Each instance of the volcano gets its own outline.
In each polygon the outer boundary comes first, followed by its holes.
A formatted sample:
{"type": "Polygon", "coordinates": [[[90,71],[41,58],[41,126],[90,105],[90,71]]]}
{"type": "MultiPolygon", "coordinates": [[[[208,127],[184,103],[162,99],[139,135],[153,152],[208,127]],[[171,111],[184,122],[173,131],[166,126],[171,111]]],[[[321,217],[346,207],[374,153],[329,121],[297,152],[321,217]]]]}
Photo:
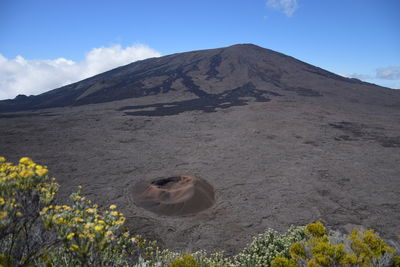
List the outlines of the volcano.
{"type": "Polygon", "coordinates": [[[376,101],[385,101],[385,98],[378,99],[382,93],[388,95],[387,100],[390,105],[391,93],[395,93],[361,81],[340,76],[282,54],[250,44],[242,44],[224,48],[189,52],[144,60],[114,69],[79,82],[56,89],[37,96],[29,96],[20,95],[12,100],[0,101],[0,111],[16,111],[81,105],[107,102],[130,98],[139,98],[152,95],[164,94],[165,100],[171,101],[168,96],[172,93],[187,96],[188,101],[172,103],[173,107],[166,108],[162,105],[155,105],[155,115],[170,115],[190,110],[213,111],[217,108],[225,108],[236,105],[242,105],[247,103],[247,97],[260,101],[269,101],[271,96],[280,96],[293,92],[301,96],[321,96],[328,94],[342,97],[352,101],[360,100],[368,103],[376,101]]]}
{"type": "Polygon", "coordinates": [[[291,225],[303,225],[319,219],[331,228],[346,232],[353,227],[371,227],[382,233],[385,238],[395,238],[400,220],[400,91],[389,89],[355,79],[349,79],[274,51],[250,44],[241,44],[222,48],[187,52],[138,61],[72,84],[35,96],[19,96],[14,99],[0,101],[0,151],[7,159],[15,161],[22,156],[31,156],[35,162],[46,165],[61,184],[60,199],[64,199],[80,185],[84,187],[82,193],[102,205],[116,204],[127,217],[127,225],[132,231],[158,240],[160,244],[172,249],[190,249],[224,250],[231,254],[237,252],[256,235],[268,228],[284,231],[291,225]],[[147,181],[146,187],[134,188],[142,181],[147,181]],[[196,177],[205,177],[208,183],[199,182],[196,177]],[[192,183],[183,177],[195,177],[192,183]]]}

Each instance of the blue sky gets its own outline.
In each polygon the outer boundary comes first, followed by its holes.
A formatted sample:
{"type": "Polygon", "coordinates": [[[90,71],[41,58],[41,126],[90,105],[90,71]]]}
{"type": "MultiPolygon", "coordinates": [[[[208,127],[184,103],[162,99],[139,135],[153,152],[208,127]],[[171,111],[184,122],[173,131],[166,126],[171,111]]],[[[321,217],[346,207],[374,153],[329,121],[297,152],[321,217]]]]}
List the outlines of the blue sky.
{"type": "Polygon", "coordinates": [[[227,46],[238,43],[251,43],[278,51],[339,74],[358,78],[392,88],[400,88],[400,1],[396,0],[250,0],[156,1],[140,1],[42,0],[0,0],[0,99],[14,97],[17,93],[36,94],[63,85],[129,62],[143,58],[193,50],[227,46]]]}

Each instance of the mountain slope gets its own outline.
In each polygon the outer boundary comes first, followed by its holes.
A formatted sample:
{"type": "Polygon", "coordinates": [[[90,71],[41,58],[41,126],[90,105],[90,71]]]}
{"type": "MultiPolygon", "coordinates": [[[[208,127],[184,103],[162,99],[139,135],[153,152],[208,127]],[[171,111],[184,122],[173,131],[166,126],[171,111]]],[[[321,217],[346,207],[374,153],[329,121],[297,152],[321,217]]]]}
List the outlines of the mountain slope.
{"type": "Polygon", "coordinates": [[[250,44],[243,44],[223,48],[182,53],[139,61],[109,71],[70,85],[65,86],[36,96],[19,96],[12,100],[0,101],[0,112],[47,108],[52,107],[73,106],[86,104],[107,102],[129,98],[137,98],[150,95],[163,94],[167,95],[171,92],[189,94],[195,99],[209,100],[213,102],[225,102],[223,95],[246,97],[259,96],[258,100],[265,101],[269,95],[280,95],[292,92],[304,96],[321,96],[327,93],[338,96],[344,96],[351,100],[392,104],[391,97],[395,92],[354,79],[349,79],[332,73],[282,54],[250,44]]]}

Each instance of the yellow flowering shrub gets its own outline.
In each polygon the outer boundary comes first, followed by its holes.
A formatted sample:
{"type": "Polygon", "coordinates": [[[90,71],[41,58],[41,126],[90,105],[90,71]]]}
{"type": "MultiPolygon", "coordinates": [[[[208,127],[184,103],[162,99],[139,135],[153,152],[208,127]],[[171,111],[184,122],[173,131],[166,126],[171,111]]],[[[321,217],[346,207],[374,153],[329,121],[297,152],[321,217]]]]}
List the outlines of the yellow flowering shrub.
{"type": "Polygon", "coordinates": [[[4,157],[0,157],[0,256],[0,264],[7,265],[14,264],[25,265],[33,262],[38,254],[43,241],[41,234],[41,226],[38,220],[40,210],[47,205],[52,203],[55,195],[59,187],[54,178],[49,178],[47,167],[35,163],[30,158],[22,157],[17,165],[7,162],[4,157]]]}
{"type": "Polygon", "coordinates": [[[125,219],[122,213],[118,212],[115,205],[111,205],[108,210],[101,211],[98,206],[80,195],[80,189],[71,195],[73,205],[54,205],[54,199],[59,187],[54,178],[49,178],[47,167],[35,163],[30,158],[24,157],[20,159],[18,165],[7,162],[4,157],[0,157],[0,266],[24,266],[29,265],[62,266],[127,266],[130,257],[136,258],[141,254],[146,255],[146,251],[152,250],[156,243],[148,242],[137,235],[133,236],[127,231],[122,229],[125,219]]]}
{"type": "MultiPolygon", "coordinates": [[[[73,193],[70,198],[73,202],[72,206],[62,205],[51,205],[44,208],[41,212],[42,219],[46,229],[54,231],[57,235],[57,239],[61,241],[64,249],[63,253],[67,254],[69,259],[75,261],[80,264],[92,266],[103,266],[114,265],[118,262],[123,263],[128,256],[128,253],[132,253],[141,246],[140,241],[140,236],[131,236],[129,232],[122,230],[122,226],[125,222],[125,218],[122,213],[118,212],[115,205],[111,205],[109,210],[101,211],[97,205],[80,195],[80,187],[77,193],[73,193]]],[[[46,263],[56,264],[48,259],[46,263]]]]}
{"type": "MultiPolygon", "coordinates": [[[[392,247],[388,246],[383,239],[379,238],[373,230],[368,230],[361,232],[357,230],[353,230],[349,236],[339,236],[332,232],[329,236],[322,222],[317,222],[306,225],[307,239],[292,244],[289,250],[290,256],[286,258],[288,265],[291,260],[302,266],[306,265],[311,267],[316,266],[397,266],[396,259],[397,261],[396,250],[392,247]]],[[[285,260],[281,258],[275,258],[273,262],[272,266],[282,266],[285,260]]]]}
{"type": "Polygon", "coordinates": [[[380,238],[377,235],[374,231],[370,229],[363,232],[358,231],[355,228],[349,236],[352,242],[351,247],[357,257],[357,263],[361,265],[369,265],[375,260],[387,253],[388,254],[395,256],[396,252],[394,248],[389,246],[380,238]]]}

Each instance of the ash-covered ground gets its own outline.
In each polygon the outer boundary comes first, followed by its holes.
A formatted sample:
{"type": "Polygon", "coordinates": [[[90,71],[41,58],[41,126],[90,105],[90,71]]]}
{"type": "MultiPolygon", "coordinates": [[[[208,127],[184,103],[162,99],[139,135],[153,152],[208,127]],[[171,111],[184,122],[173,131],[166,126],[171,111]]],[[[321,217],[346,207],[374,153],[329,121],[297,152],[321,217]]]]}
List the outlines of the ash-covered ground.
{"type": "Polygon", "coordinates": [[[388,238],[395,238],[400,220],[400,122],[399,109],[388,107],[363,105],[355,103],[348,105],[326,103],[319,97],[293,96],[278,96],[267,102],[254,102],[250,100],[247,105],[219,108],[212,112],[197,110],[166,116],[127,115],[123,107],[135,105],[147,105],[164,101],[165,97],[153,96],[78,107],[58,108],[29,112],[1,114],[0,123],[0,153],[15,162],[21,156],[29,156],[39,163],[48,165],[52,175],[61,183],[61,197],[62,201],[80,185],[84,186],[83,194],[102,205],[116,204],[127,217],[127,224],[131,230],[145,235],[172,249],[201,249],[237,252],[255,235],[270,227],[284,232],[291,224],[302,225],[320,219],[330,227],[345,231],[357,225],[374,228],[388,238]],[[149,180],[181,174],[192,175],[205,179],[214,187],[216,202],[212,207],[197,214],[181,217],[159,216],[134,205],[131,194],[133,185],[140,180],[149,180]]]}

